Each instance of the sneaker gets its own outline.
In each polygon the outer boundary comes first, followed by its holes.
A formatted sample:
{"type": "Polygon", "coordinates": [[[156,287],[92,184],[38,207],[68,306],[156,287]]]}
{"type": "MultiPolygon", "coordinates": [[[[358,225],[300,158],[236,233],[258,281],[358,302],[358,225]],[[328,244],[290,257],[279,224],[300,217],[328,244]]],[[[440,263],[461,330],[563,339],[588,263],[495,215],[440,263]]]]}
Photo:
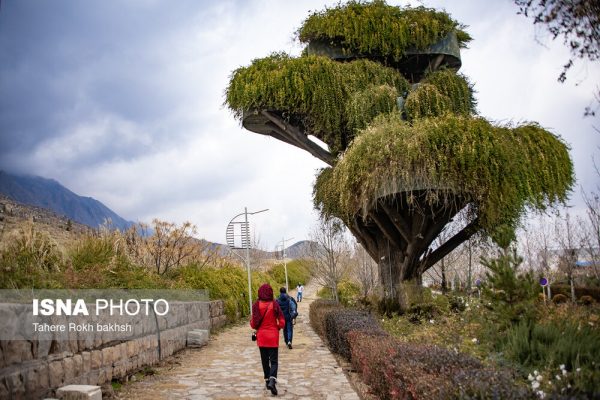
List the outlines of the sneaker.
{"type": "Polygon", "coordinates": [[[273,395],[277,395],[276,382],[276,378],[272,377],[270,377],[267,384],[267,388],[270,390],[273,395]]]}
{"type": "Polygon", "coordinates": [[[292,343],[290,342],[288,342],[287,345],[289,349],[292,349],[292,343]]]}

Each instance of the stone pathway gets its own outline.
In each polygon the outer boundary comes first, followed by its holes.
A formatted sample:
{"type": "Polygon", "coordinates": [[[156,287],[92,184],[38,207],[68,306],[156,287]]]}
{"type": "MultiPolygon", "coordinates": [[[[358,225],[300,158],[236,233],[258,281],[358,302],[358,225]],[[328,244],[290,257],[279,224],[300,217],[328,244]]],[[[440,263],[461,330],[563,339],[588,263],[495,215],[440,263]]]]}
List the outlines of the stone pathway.
{"type": "MultiPolygon", "coordinates": [[[[202,400],[207,399],[272,398],[271,393],[265,389],[258,347],[250,339],[251,330],[248,323],[228,329],[212,337],[207,346],[199,349],[187,349],[177,355],[163,366],[155,367],[156,375],[146,377],[141,381],[125,384],[116,396],[121,399],[143,400],[176,399],[202,400]]],[[[278,385],[279,398],[293,399],[359,400],[359,396],[355,392],[335,358],[309,324],[308,312],[309,304],[315,299],[316,287],[305,287],[305,293],[311,294],[298,304],[300,314],[294,327],[293,350],[284,347],[282,335],[280,339],[278,385]]]]}

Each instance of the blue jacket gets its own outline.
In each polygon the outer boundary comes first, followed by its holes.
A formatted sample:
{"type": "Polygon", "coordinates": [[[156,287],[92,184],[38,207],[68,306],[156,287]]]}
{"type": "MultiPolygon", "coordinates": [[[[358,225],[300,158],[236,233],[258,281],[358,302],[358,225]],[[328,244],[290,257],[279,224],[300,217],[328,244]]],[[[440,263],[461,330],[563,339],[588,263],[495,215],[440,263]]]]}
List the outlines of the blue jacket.
{"type": "Polygon", "coordinates": [[[277,299],[278,304],[279,304],[285,318],[288,321],[292,319],[292,314],[293,310],[293,306],[289,297],[286,293],[281,293],[279,297],[277,299]]]}

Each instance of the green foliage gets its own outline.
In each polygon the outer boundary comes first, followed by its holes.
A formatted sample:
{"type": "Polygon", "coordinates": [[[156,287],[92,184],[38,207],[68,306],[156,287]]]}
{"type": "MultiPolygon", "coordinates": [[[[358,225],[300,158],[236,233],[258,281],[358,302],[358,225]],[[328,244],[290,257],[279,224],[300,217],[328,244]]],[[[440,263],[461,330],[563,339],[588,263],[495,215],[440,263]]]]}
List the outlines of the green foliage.
{"type": "Polygon", "coordinates": [[[226,103],[240,120],[244,111],[258,109],[277,110],[305,127],[314,135],[328,144],[331,152],[335,154],[343,149],[354,134],[353,126],[365,125],[367,116],[347,114],[351,112],[361,113],[369,108],[388,110],[390,104],[385,102],[385,93],[382,94],[378,104],[364,105],[356,105],[358,93],[365,90],[372,91],[372,87],[384,85],[394,88],[400,93],[408,92],[408,82],[398,71],[368,60],[359,60],[348,63],[339,63],[324,57],[311,56],[294,58],[282,53],[278,53],[265,58],[254,60],[251,66],[237,69],[232,75],[226,95],[226,103]]]}
{"type": "MultiPolygon", "coordinates": [[[[310,280],[311,272],[307,262],[300,260],[293,260],[287,263],[288,282],[290,290],[294,289],[300,283],[305,284],[310,280]]],[[[283,264],[277,264],[267,272],[273,281],[280,283],[280,286],[285,286],[285,270],[283,264]]]]}
{"type": "Polygon", "coordinates": [[[298,31],[299,41],[306,43],[313,41],[331,42],[342,47],[346,52],[363,55],[388,58],[395,61],[401,59],[407,50],[414,49],[422,50],[439,41],[452,31],[456,31],[460,45],[464,46],[472,39],[461,26],[445,12],[423,7],[409,8],[403,8],[387,5],[384,1],[376,0],[371,2],[351,1],[345,4],[315,12],[308,17],[298,31]]]}
{"type": "Polygon", "coordinates": [[[379,85],[381,86],[370,85],[364,90],[354,92],[350,97],[347,103],[346,111],[348,118],[347,126],[350,131],[354,131],[361,130],[367,127],[370,122],[377,116],[381,114],[386,114],[396,110],[397,104],[397,99],[399,96],[398,89],[388,85],[379,85]]]}
{"type": "Polygon", "coordinates": [[[450,111],[451,105],[448,97],[440,93],[434,85],[425,83],[421,83],[416,90],[413,90],[407,97],[404,109],[408,120],[411,121],[422,118],[429,117],[442,116],[450,111]]]}
{"type": "MultiPolygon", "coordinates": [[[[360,286],[355,282],[346,280],[339,283],[337,287],[338,297],[339,302],[343,305],[347,306],[355,303],[359,297],[361,293],[360,286]]],[[[332,289],[327,287],[323,287],[317,292],[317,296],[324,299],[333,299],[332,289]]]]}
{"type": "Polygon", "coordinates": [[[600,332],[589,325],[584,325],[563,320],[544,323],[533,323],[521,322],[510,331],[504,350],[505,356],[532,371],[536,369],[557,370],[562,365],[565,370],[573,373],[569,376],[563,375],[561,379],[570,379],[570,387],[566,387],[564,394],[583,396],[587,398],[596,398],[600,393],[600,370],[597,364],[600,359],[600,332]]]}
{"type": "MultiPolygon", "coordinates": [[[[225,313],[231,322],[249,315],[248,287],[247,272],[238,266],[229,265],[219,268],[206,267],[202,268],[198,268],[192,264],[179,269],[177,273],[179,284],[182,288],[188,288],[207,289],[209,292],[210,299],[222,299],[225,303],[225,313]]],[[[253,300],[256,300],[258,289],[263,283],[268,283],[273,287],[275,295],[282,282],[276,282],[267,274],[255,271],[252,274],[252,292],[253,300]]]]}
{"type": "Polygon", "coordinates": [[[63,255],[56,244],[47,234],[36,229],[31,221],[22,227],[16,235],[9,241],[7,246],[0,251],[0,288],[53,288],[60,285],[51,277],[63,268],[63,255]]]}
{"type": "Polygon", "coordinates": [[[512,251],[495,259],[482,259],[482,264],[490,270],[486,273],[487,278],[487,282],[483,289],[483,295],[490,303],[489,307],[496,315],[499,323],[508,325],[523,320],[531,320],[533,317],[533,305],[538,296],[539,290],[537,283],[530,272],[524,273],[519,273],[518,268],[523,259],[517,255],[516,250],[512,251]]]}
{"type": "Polygon", "coordinates": [[[413,121],[421,118],[441,116],[447,113],[467,116],[475,112],[475,101],[473,95],[473,90],[466,77],[457,74],[451,70],[444,69],[429,74],[423,79],[416,89],[412,90],[407,97],[404,109],[408,121],[413,121]]]}
{"type": "Polygon", "coordinates": [[[379,198],[397,193],[425,190],[428,202],[433,205],[462,198],[473,204],[479,218],[479,225],[489,234],[495,234],[500,226],[513,231],[526,207],[543,210],[550,205],[565,201],[574,181],[573,170],[567,147],[562,140],[534,123],[511,128],[492,125],[484,119],[446,115],[438,118],[418,120],[411,125],[397,116],[379,117],[354,140],[353,144],[334,168],[323,170],[316,183],[314,193],[315,206],[324,214],[336,216],[346,221],[359,212],[365,216],[379,198]]]}

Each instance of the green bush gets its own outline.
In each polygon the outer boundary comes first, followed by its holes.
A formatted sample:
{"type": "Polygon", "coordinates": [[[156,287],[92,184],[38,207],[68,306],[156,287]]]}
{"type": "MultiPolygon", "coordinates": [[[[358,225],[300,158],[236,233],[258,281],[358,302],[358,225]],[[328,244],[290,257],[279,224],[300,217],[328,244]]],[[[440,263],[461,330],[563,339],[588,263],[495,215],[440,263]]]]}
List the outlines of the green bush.
{"type": "MultiPolygon", "coordinates": [[[[347,306],[353,304],[357,301],[361,294],[360,287],[357,283],[349,281],[343,281],[338,284],[337,289],[338,299],[341,304],[347,306]]],[[[328,287],[323,287],[317,291],[317,296],[324,299],[333,299],[332,289],[328,287]]]]}
{"type": "Polygon", "coordinates": [[[571,387],[567,391],[572,394],[585,394],[591,398],[596,398],[600,393],[600,370],[597,365],[600,358],[600,332],[589,325],[584,325],[564,320],[559,322],[531,323],[522,322],[514,327],[510,332],[504,350],[506,357],[517,362],[530,370],[558,369],[563,364],[565,371],[576,371],[579,367],[579,373],[574,376],[575,381],[571,383],[571,387]],[[586,379],[575,379],[585,375],[586,379]]]}
{"type": "MultiPolygon", "coordinates": [[[[250,315],[249,309],[247,272],[242,268],[233,265],[229,265],[219,268],[208,267],[200,268],[192,264],[179,269],[177,272],[177,276],[180,287],[185,288],[207,289],[209,293],[210,299],[222,299],[225,303],[225,312],[230,322],[250,315]]],[[[259,287],[264,283],[268,283],[274,288],[274,296],[278,291],[279,283],[275,281],[268,275],[264,273],[254,271],[252,274],[252,298],[255,302],[259,287]]]]}
{"type": "Polygon", "coordinates": [[[310,280],[311,272],[307,263],[302,260],[292,260],[285,265],[283,264],[277,264],[267,273],[271,278],[282,286],[285,286],[285,269],[287,266],[288,282],[290,290],[296,287],[301,282],[304,286],[310,280]]]}
{"type": "Polygon", "coordinates": [[[310,304],[309,311],[309,315],[310,323],[315,332],[322,338],[325,339],[325,320],[328,313],[334,310],[342,307],[339,303],[333,300],[317,299],[310,304]]]}

